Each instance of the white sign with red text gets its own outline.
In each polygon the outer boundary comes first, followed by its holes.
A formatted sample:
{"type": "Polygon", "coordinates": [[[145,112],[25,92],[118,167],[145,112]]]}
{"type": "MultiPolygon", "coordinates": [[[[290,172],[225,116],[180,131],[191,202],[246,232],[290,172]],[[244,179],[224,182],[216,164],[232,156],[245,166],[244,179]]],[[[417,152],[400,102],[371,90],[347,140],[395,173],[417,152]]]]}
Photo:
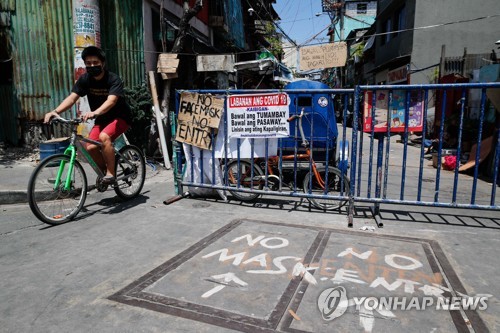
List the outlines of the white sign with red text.
{"type": "Polygon", "coordinates": [[[272,93],[268,94],[244,95],[233,95],[228,97],[227,108],[228,111],[227,118],[228,138],[276,138],[289,136],[289,124],[287,120],[289,116],[289,96],[285,93],[272,93]]]}

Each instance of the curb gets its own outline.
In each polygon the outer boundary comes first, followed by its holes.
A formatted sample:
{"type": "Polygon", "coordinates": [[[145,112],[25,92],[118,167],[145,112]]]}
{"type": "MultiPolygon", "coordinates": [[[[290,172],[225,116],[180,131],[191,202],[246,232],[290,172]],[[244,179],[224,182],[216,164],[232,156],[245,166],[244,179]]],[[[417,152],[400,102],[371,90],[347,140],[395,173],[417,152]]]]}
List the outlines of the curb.
{"type": "MultiPolygon", "coordinates": [[[[0,190],[0,205],[15,204],[24,203],[28,203],[27,194],[27,189],[25,190],[0,190]]],[[[145,181],[145,185],[149,183],[162,183],[167,182],[174,177],[171,177],[160,175],[159,176],[159,172],[152,176],[146,177],[145,181]]],[[[95,189],[95,184],[88,185],[88,190],[90,191],[95,189]]]]}
{"type": "Polygon", "coordinates": [[[12,204],[21,203],[26,203],[28,202],[27,197],[27,190],[8,190],[6,191],[0,191],[0,205],[12,204]]]}

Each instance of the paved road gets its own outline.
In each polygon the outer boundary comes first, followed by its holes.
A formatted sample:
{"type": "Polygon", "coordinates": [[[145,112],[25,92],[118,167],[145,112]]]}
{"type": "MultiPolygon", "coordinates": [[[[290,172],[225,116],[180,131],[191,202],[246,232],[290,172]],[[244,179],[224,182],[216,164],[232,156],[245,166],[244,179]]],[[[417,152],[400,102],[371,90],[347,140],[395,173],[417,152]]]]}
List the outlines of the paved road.
{"type": "Polygon", "coordinates": [[[168,177],[151,178],[140,197],[124,203],[114,197],[114,192],[89,195],[85,210],[75,222],[51,228],[38,222],[25,204],[0,206],[0,313],[2,332],[138,332],[263,332],[272,331],[293,332],[370,331],[454,332],[468,329],[469,322],[479,333],[488,329],[493,332],[500,329],[498,270],[500,258],[495,252],[499,247],[500,215],[490,212],[466,212],[433,209],[402,211],[397,207],[385,206],[382,215],[385,228],[362,232],[359,228],[376,226],[364,207],[357,208],[354,228],[348,230],[346,214],[324,213],[312,210],[307,205],[287,200],[269,198],[251,206],[233,201],[226,203],[212,199],[184,199],[169,206],[161,204],[173,191],[172,179],[168,177]],[[490,294],[487,310],[464,313],[431,309],[424,311],[361,312],[350,305],[343,316],[331,321],[324,320],[318,308],[318,298],[325,289],[341,286],[346,289],[348,297],[412,295],[425,296],[434,284],[471,295],[490,294]],[[414,286],[413,295],[404,288],[414,286]],[[399,278],[407,282],[393,284],[399,278]]]}

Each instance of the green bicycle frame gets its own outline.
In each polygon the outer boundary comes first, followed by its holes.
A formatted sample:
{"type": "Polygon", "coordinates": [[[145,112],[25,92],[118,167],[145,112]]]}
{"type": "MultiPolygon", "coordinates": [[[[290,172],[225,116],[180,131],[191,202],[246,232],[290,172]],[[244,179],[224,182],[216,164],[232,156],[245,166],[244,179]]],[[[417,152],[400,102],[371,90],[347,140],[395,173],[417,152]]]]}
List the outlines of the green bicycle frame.
{"type": "MultiPolygon", "coordinates": [[[[74,162],[76,158],[76,149],[74,145],[75,144],[71,144],[65,149],[64,154],[69,156],[70,158],[69,164],[68,171],[64,185],[64,189],[68,191],[70,190],[71,183],[71,179],[74,166],[74,162]]],[[[54,185],[54,190],[55,190],[60,186],[62,174],[63,174],[66,165],[66,161],[62,160],[60,164],[57,174],[54,185]]]]}
{"type": "MultiPolygon", "coordinates": [[[[81,143],[80,141],[82,141],[100,146],[101,146],[101,143],[87,138],[79,137],[78,138],[76,137],[72,137],[70,145],[65,149],[64,154],[69,156],[69,161],[68,172],[64,184],[64,190],[69,191],[71,187],[71,180],[75,162],[77,154],[78,149],[82,154],[85,159],[99,176],[103,178],[104,174],[97,165],[89,153],[81,143]]],[[[56,179],[54,185],[54,191],[59,187],[61,183],[61,179],[67,162],[62,160],[58,170],[56,179]]]]}

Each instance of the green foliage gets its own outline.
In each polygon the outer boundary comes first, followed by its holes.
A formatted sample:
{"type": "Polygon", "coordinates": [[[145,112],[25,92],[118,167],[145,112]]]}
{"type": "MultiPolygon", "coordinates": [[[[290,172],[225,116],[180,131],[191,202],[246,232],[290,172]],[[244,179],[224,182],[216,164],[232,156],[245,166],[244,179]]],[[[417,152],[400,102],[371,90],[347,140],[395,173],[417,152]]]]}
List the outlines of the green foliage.
{"type": "Polygon", "coordinates": [[[283,55],[284,53],[281,40],[279,35],[276,31],[276,29],[275,25],[271,22],[266,22],[265,27],[266,35],[266,39],[271,45],[269,48],[271,52],[276,58],[280,59],[280,55],[283,55]]]}
{"type": "Polygon", "coordinates": [[[439,79],[439,67],[436,67],[432,72],[432,73],[429,78],[430,83],[438,83],[439,79]]]}
{"type": "Polygon", "coordinates": [[[125,98],[131,109],[132,123],[131,129],[126,134],[129,141],[143,150],[147,147],[149,131],[147,129],[150,125],[153,116],[152,108],[153,104],[151,95],[146,85],[144,83],[131,88],[125,88],[125,98]]]}
{"type": "Polygon", "coordinates": [[[351,57],[357,56],[358,58],[362,58],[364,53],[364,48],[365,44],[363,43],[358,43],[351,47],[351,57]]]}

